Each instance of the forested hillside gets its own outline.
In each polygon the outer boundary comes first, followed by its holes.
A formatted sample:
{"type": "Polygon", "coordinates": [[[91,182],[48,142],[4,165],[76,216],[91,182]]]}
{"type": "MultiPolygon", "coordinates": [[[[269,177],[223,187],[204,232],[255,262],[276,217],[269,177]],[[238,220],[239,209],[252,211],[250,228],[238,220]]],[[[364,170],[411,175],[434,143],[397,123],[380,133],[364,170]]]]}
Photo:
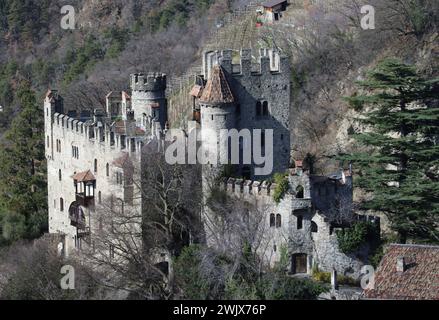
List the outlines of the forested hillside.
{"type": "Polygon", "coordinates": [[[184,72],[194,59],[206,34],[216,17],[220,16],[230,9],[231,3],[225,0],[184,0],[154,1],[100,1],[94,2],[77,0],[68,2],[56,0],[34,1],[14,1],[0,0],[0,104],[5,110],[0,116],[1,131],[5,129],[18,107],[18,102],[14,100],[14,90],[21,79],[28,79],[37,91],[39,99],[48,87],[57,88],[62,91],[68,108],[100,106],[107,91],[114,88],[118,89],[127,87],[127,76],[134,71],[154,71],[171,72],[177,74],[184,72]],[[76,14],[76,30],[63,30],[60,25],[63,16],[60,12],[61,7],[66,4],[74,6],[76,14]]]}

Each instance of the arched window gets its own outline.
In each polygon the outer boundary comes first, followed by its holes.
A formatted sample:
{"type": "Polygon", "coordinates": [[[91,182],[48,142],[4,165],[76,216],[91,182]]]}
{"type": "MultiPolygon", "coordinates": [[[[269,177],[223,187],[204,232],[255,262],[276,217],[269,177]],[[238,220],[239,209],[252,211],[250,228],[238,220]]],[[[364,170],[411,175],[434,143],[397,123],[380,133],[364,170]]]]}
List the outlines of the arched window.
{"type": "Polygon", "coordinates": [[[281,215],[279,214],[277,214],[276,217],[276,228],[280,228],[282,223],[281,219],[281,215]]]}
{"type": "Polygon", "coordinates": [[[260,101],[257,101],[256,106],[256,116],[259,116],[257,117],[261,116],[262,112],[262,106],[260,101]]]}
{"type": "Polygon", "coordinates": [[[108,162],[106,165],[106,175],[108,178],[110,174],[110,170],[108,162]]]}
{"type": "Polygon", "coordinates": [[[275,214],[271,213],[273,214],[270,214],[270,227],[275,227],[275,214]]]}
{"type": "Polygon", "coordinates": [[[98,170],[98,164],[97,159],[94,159],[94,172],[96,173],[98,170]]]}
{"type": "Polygon", "coordinates": [[[102,200],[102,195],[100,190],[98,193],[98,203],[101,204],[102,200]]]}
{"type": "Polygon", "coordinates": [[[298,215],[297,218],[297,229],[299,230],[303,228],[303,217],[302,215],[298,215]]]}
{"type": "Polygon", "coordinates": [[[60,211],[64,211],[64,202],[63,198],[60,198],[60,211]]]}
{"type": "Polygon", "coordinates": [[[299,185],[296,189],[296,198],[301,199],[305,198],[304,197],[304,190],[303,186],[299,185]]]}
{"type": "Polygon", "coordinates": [[[311,221],[311,232],[316,233],[318,232],[318,228],[317,224],[313,221],[311,221]]]}
{"type": "Polygon", "coordinates": [[[62,181],[62,173],[60,168],[58,174],[59,172],[59,181],[62,181]]]}
{"type": "Polygon", "coordinates": [[[50,139],[48,135],[47,138],[47,147],[50,147],[50,139]]]}
{"type": "Polygon", "coordinates": [[[262,115],[264,116],[268,116],[269,112],[268,111],[268,102],[266,101],[264,101],[262,107],[262,115]]]}

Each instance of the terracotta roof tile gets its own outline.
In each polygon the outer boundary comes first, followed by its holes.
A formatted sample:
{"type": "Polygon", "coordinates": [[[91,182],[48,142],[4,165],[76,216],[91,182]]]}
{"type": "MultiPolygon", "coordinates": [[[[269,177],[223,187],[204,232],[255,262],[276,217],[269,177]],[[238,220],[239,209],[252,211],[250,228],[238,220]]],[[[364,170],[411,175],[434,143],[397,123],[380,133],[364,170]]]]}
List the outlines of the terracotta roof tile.
{"type": "Polygon", "coordinates": [[[202,94],[203,90],[203,88],[199,85],[194,85],[194,86],[191,91],[190,94],[192,96],[198,98],[200,98],[202,94]]]}
{"type": "Polygon", "coordinates": [[[232,103],[235,101],[229,85],[225,75],[221,66],[214,66],[212,69],[212,73],[210,78],[207,82],[206,86],[200,98],[200,102],[205,103],[232,103]]]}
{"type": "Polygon", "coordinates": [[[365,297],[373,299],[395,299],[418,300],[439,300],[439,246],[409,245],[394,244],[387,247],[385,254],[375,274],[375,289],[365,290],[365,297]],[[406,265],[406,270],[402,272],[396,271],[397,261],[398,257],[404,257],[406,265]]]}
{"type": "Polygon", "coordinates": [[[73,177],[73,179],[78,182],[83,182],[92,181],[96,180],[95,176],[92,174],[90,170],[88,170],[84,172],[76,173],[73,177]]]}

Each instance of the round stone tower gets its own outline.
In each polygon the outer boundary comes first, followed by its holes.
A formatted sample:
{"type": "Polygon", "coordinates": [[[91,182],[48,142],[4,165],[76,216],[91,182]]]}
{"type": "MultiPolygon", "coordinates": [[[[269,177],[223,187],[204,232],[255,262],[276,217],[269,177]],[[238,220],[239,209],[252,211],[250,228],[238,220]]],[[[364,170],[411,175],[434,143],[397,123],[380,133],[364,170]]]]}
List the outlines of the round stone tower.
{"type": "Polygon", "coordinates": [[[166,75],[161,73],[150,73],[146,74],[139,73],[131,75],[132,105],[132,112],[133,110],[137,125],[146,128],[152,127],[152,122],[159,122],[163,130],[167,121],[167,102],[165,94],[166,88],[166,75]]]}
{"type": "Polygon", "coordinates": [[[201,116],[202,141],[203,149],[216,154],[216,163],[212,163],[213,157],[208,156],[208,163],[207,167],[212,173],[216,174],[220,173],[225,159],[230,160],[230,146],[227,148],[228,140],[227,136],[221,135],[221,130],[226,129],[228,130],[236,128],[236,107],[235,100],[222,67],[217,65],[213,67],[210,73],[210,77],[207,82],[206,86],[199,100],[201,116]],[[229,151],[227,159],[224,154],[225,149],[229,151]]]}

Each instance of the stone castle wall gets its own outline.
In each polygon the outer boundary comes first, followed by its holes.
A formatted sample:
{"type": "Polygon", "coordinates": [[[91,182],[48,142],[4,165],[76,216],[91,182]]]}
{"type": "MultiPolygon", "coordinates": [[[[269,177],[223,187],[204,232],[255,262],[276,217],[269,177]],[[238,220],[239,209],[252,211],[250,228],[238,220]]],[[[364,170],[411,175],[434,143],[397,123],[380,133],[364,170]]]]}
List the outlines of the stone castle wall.
{"type": "MultiPolygon", "coordinates": [[[[132,149],[129,140],[125,142],[125,149],[121,142],[124,136],[116,134],[114,146],[110,142],[109,131],[78,120],[59,113],[52,113],[52,104],[48,98],[45,102],[45,124],[48,191],[49,232],[65,234],[66,238],[65,244],[67,252],[75,247],[76,227],[70,226],[69,207],[76,199],[75,190],[72,177],[75,173],[84,172],[90,170],[96,178],[95,201],[96,206],[105,201],[112,194],[114,198],[125,199],[126,185],[116,184],[116,173],[123,174],[123,169],[114,165],[114,161],[125,154],[129,154],[133,159],[137,158],[141,146],[140,141],[135,141],[136,149],[132,149]],[[95,159],[97,166],[95,171],[95,159]]],[[[85,207],[87,224],[91,228],[96,228],[96,223],[94,216],[95,207],[85,207]]],[[[133,204],[140,209],[140,203],[133,204]]]]}

